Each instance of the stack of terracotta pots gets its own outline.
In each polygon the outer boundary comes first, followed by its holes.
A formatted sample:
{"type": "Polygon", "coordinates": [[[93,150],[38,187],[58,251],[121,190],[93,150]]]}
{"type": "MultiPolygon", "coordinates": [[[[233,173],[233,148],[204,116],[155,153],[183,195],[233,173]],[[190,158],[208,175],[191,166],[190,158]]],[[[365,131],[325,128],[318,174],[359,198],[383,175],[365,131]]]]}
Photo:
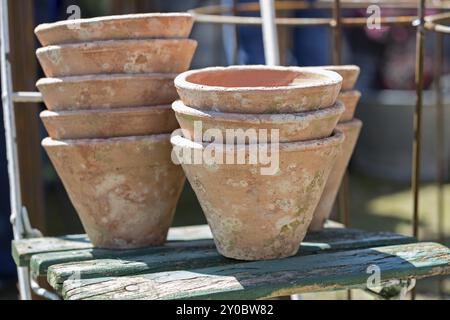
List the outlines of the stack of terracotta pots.
{"type": "Polygon", "coordinates": [[[173,82],[177,74],[188,70],[197,45],[196,41],[188,39],[194,21],[189,14],[146,14],[117,16],[65,21],[37,26],[35,33],[44,47],[37,50],[38,58],[47,77],[38,81],[37,85],[49,110],[42,113],[41,117],[50,136],[44,140],[43,144],[63,183],[88,235],[95,246],[106,248],[136,248],[164,243],[185,178],[181,169],[171,162],[170,133],[179,126],[169,105],[178,98],[173,82]]]}
{"type": "Polygon", "coordinates": [[[359,66],[349,65],[343,66],[334,66],[324,67],[324,69],[334,71],[340,74],[343,78],[342,92],[340,94],[338,99],[345,105],[345,111],[339,121],[337,128],[345,134],[345,140],[342,146],[342,150],[338,157],[326,184],[324,191],[314,214],[310,227],[310,231],[318,231],[322,230],[326,221],[330,216],[341,184],[359,137],[363,123],[359,120],[354,118],[355,110],[361,96],[361,93],[353,88],[358,78],[360,71],[359,66]]]}
{"type": "Polygon", "coordinates": [[[172,105],[183,132],[173,135],[174,154],[181,164],[199,200],[212,231],[218,251],[226,257],[244,260],[256,260],[281,258],[296,254],[309,226],[331,169],[340,151],[344,135],[334,129],[344,111],[343,105],[336,102],[342,83],[342,77],[335,72],[292,67],[241,66],[224,68],[210,68],[183,73],[175,79],[175,84],[181,99],[172,105]]]}

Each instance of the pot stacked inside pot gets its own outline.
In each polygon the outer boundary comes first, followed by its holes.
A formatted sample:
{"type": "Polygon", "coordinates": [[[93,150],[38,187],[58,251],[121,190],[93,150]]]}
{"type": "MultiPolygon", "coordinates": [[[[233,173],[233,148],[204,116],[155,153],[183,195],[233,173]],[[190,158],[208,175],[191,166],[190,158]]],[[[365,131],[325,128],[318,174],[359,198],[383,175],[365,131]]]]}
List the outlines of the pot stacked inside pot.
{"type": "Polygon", "coordinates": [[[345,135],[334,129],[345,109],[342,103],[336,101],[342,85],[342,77],[336,72],[314,68],[243,66],[242,67],[212,68],[186,72],[176,78],[175,83],[181,99],[172,105],[182,130],[171,139],[176,157],[181,164],[199,200],[212,231],[216,245],[220,253],[227,257],[244,260],[276,259],[296,254],[307,231],[331,170],[340,151],[345,135]]]}
{"type": "Polygon", "coordinates": [[[170,14],[146,14],[117,16],[65,21],[38,26],[35,32],[44,47],[37,50],[38,58],[47,77],[38,81],[37,85],[48,109],[40,115],[50,136],[44,140],[43,144],[62,181],[90,239],[95,246],[107,248],[136,248],[164,243],[185,178],[181,169],[171,162],[170,133],[179,127],[170,105],[178,97],[173,81],[177,74],[188,70],[197,45],[196,41],[188,39],[193,23],[190,14],[170,14]]]}
{"type": "Polygon", "coordinates": [[[353,88],[358,78],[360,71],[359,66],[349,65],[343,66],[333,66],[325,67],[324,69],[335,71],[343,77],[343,81],[342,90],[339,96],[338,100],[344,104],[345,110],[340,119],[337,128],[339,131],[343,132],[345,136],[345,140],[342,146],[342,150],[335,163],[325,186],[322,196],[314,213],[312,221],[309,228],[312,231],[319,231],[323,229],[325,223],[331,215],[336,198],[344,176],[356,145],[363,125],[362,121],[354,118],[355,110],[361,96],[361,93],[353,88]]]}

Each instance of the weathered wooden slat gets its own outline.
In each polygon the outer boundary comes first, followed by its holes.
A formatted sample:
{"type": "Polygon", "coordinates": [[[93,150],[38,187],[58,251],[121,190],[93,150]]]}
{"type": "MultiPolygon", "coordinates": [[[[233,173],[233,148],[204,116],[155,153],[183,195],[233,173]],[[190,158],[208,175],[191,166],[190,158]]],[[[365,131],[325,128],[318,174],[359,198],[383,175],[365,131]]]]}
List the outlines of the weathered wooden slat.
{"type": "MultiPolygon", "coordinates": [[[[15,261],[18,266],[29,266],[31,256],[42,253],[59,252],[77,250],[92,249],[93,247],[87,235],[83,234],[81,235],[71,235],[60,237],[48,237],[32,239],[28,239],[17,241],[13,241],[12,254],[15,261]]],[[[183,241],[207,239],[212,239],[211,231],[207,225],[203,225],[199,226],[177,227],[169,229],[168,240],[171,241],[183,241]]],[[[340,224],[333,221],[327,221],[326,227],[333,228],[339,228],[344,227],[340,224]]]]}
{"type": "MultiPolygon", "coordinates": [[[[38,276],[46,273],[48,268],[48,283],[59,292],[64,281],[73,276],[83,279],[89,279],[110,276],[123,276],[144,273],[186,269],[203,268],[218,265],[224,265],[237,262],[234,260],[226,259],[220,256],[215,249],[213,241],[200,243],[187,242],[174,247],[169,245],[159,248],[148,249],[130,254],[124,252],[118,256],[117,252],[105,251],[87,250],[79,252],[75,257],[72,252],[66,252],[36,255],[31,259],[31,268],[33,275],[38,276]]],[[[372,233],[351,229],[329,229],[308,235],[302,244],[298,255],[313,254],[326,251],[348,250],[378,246],[409,243],[413,242],[414,238],[388,233],[372,233]]]]}
{"type": "MultiPolygon", "coordinates": [[[[48,268],[54,265],[64,264],[64,265],[81,263],[87,261],[92,261],[90,265],[100,266],[102,260],[114,261],[118,263],[120,262],[128,266],[129,263],[135,261],[142,261],[149,257],[156,256],[164,258],[165,255],[181,253],[185,251],[199,251],[216,248],[212,240],[193,240],[195,241],[177,242],[169,242],[163,246],[159,247],[148,248],[132,250],[123,250],[119,251],[100,249],[92,249],[56,252],[47,253],[34,255],[31,259],[30,266],[31,273],[34,278],[41,276],[46,276],[48,268]]],[[[110,270],[107,272],[114,272],[114,270],[110,270]]]]}
{"type": "Polygon", "coordinates": [[[287,259],[233,264],[200,269],[155,273],[129,277],[124,277],[83,280],[66,280],[63,289],[63,298],[72,300],[87,299],[242,299],[253,299],[274,297],[306,292],[311,292],[349,288],[365,288],[368,278],[367,267],[375,265],[381,269],[381,282],[397,279],[421,278],[450,273],[450,249],[436,243],[416,243],[414,244],[400,245],[322,254],[292,257],[287,259]]]}
{"type": "MultiPolygon", "coordinates": [[[[67,235],[69,236],[57,237],[48,237],[15,241],[13,241],[12,254],[15,261],[18,266],[29,266],[30,258],[34,255],[40,253],[57,252],[87,249],[92,249],[93,247],[87,235],[67,235]]],[[[201,226],[179,227],[169,229],[168,241],[184,241],[206,239],[213,239],[209,228],[206,224],[201,226]]]]}

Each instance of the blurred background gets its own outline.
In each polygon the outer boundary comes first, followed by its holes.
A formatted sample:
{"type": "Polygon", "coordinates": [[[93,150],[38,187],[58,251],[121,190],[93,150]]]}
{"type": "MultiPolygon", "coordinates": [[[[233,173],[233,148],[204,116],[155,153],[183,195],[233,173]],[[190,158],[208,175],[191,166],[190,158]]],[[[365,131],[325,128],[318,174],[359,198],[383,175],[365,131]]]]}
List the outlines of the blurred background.
{"type": "MultiPolygon", "coordinates": [[[[406,234],[412,233],[412,198],[410,188],[413,128],[415,56],[415,30],[410,27],[388,27],[376,30],[359,27],[343,29],[343,64],[357,64],[362,68],[357,88],[364,93],[356,114],[364,123],[364,127],[350,167],[349,183],[350,227],[375,231],[388,231],[406,234]]],[[[13,79],[14,91],[35,91],[35,81],[43,75],[33,53],[39,45],[33,33],[34,27],[41,23],[67,19],[66,7],[74,4],[80,7],[83,18],[113,14],[182,11],[209,5],[231,4],[233,0],[99,0],[95,1],[37,0],[9,0],[13,79]]],[[[23,201],[28,209],[32,225],[48,236],[82,233],[83,229],[58,177],[40,145],[46,133],[38,116],[44,105],[18,104],[16,110],[23,201]]],[[[224,27],[218,25],[197,23],[191,36],[200,43],[192,65],[192,69],[210,66],[236,64],[265,64],[261,27],[256,26],[224,27]]],[[[436,181],[437,169],[435,122],[436,116],[435,97],[432,90],[433,80],[434,34],[426,38],[425,87],[423,125],[422,176],[420,230],[421,240],[436,240],[438,225],[437,192],[436,181]]],[[[331,32],[325,27],[299,28],[279,27],[282,65],[306,66],[331,64],[331,32]]],[[[9,189],[7,173],[4,134],[0,131],[0,299],[15,299],[17,295],[15,266],[11,257],[12,230],[9,221],[9,189]]],[[[206,223],[192,189],[187,183],[178,207],[174,224],[178,226],[206,223]]],[[[450,188],[449,178],[450,166],[450,126],[446,126],[445,156],[446,172],[445,187],[446,233],[445,244],[449,246],[450,188]]],[[[445,121],[450,124],[450,91],[449,56],[450,38],[444,40],[445,56],[443,85],[445,89],[445,121]]],[[[438,289],[436,279],[419,282],[418,289],[419,298],[436,298],[438,289]]],[[[304,10],[279,13],[287,16],[308,17],[330,17],[329,10],[304,10]]],[[[343,10],[343,15],[366,17],[366,9],[343,10]]],[[[415,14],[415,10],[390,10],[382,10],[383,15],[415,14]]],[[[447,298],[450,291],[450,281],[446,282],[447,298]]]]}

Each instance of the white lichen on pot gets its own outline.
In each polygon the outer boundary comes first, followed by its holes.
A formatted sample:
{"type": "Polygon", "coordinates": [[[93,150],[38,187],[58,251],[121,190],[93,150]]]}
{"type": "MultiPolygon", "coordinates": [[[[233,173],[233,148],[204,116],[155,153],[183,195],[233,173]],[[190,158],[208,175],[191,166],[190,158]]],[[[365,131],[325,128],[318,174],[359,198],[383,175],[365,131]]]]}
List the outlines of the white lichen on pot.
{"type": "Polygon", "coordinates": [[[348,91],[353,89],[357,81],[360,74],[360,67],[355,65],[328,65],[330,66],[310,67],[311,68],[317,68],[319,69],[332,71],[337,73],[341,75],[343,79],[342,87],[341,90],[344,91],[348,91]]]}
{"type": "Polygon", "coordinates": [[[162,245],[165,241],[185,179],[182,169],[171,162],[170,135],[154,135],[150,136],[103,139],[77,140],[54,140],[48,137],[42,143],[58,173],[90,239],[94,246],[102,248],[123,249],[162,245]]]}
{"type": "Polygon", "coordinates": [[[344,122],[351,121],[354,117],[355,111],[361,97],[361,93],[357,90],[350,90],[352,91],[348,91],[342,92],[340,93],[338,99],[340,101],[344,104],[345,108],[345,112],[344,112],[339,120],[339,122],[344,122]]]}
{"type": "Polygon", "coordinates": [[[318,231],[322,230],[325,222],[330,216],[343,178],[357,142],[358,140],[363,123],[359,119],[355,119],[348,122],[338,124],[337,129],[343,132],[345,136],[345,139],[342,145],[342,149],[336,160],[331,172],[326,183],[326,185],[320,200],[313,216],[313,219],[309,228],[312,231],[318,231]]]}
{"type": "Polygon", "coordinates": [[[253,131],[256,138],[255,143],[259,141],[259,134],[262,130],[266,130],[268,134],[264,135],[265,141],[270,142],[271,138],[270,133],[274,130],[278,130],[279,134],[277,136],[279,142],[289,142],[310,140],[329,137],[335,128],[340,117],[345,109],[342,103],[338,102],[333,106],[329,108],[301,113],[283,114],[258,114],[228,113],[199,110],[187,106],[181,101],[176,101],[172,106],[176,114],[178,121],[186,136],[194,137],[196,129],[200,131],[204,141],[208,131],[217,130],[221,131],[224,138],[229,131],[247,133],[250,135],[253,131]]]}
{"type": "Polygon", "coordinates": [[[339,152],[344,138],[343,133],[335,132],[331,137],[323,139],[279,144],[279,163],[272,175],[261,174],[261,169],[267,165],[260,163],[231,164],[224,160],[238,157],[238,152],[244,152],[246,161],[250,159],[251,145],[221,145],[194,142],[175,134],[171,139],[176,157],[181,162],[187,177],[199,200],[212,231],[218,251],[226,257],[243,260],[257,260],[281,258],[295,255],[305,235],[335,159],[339,152]],[[222,163],[212,163],[205,161],[198,165],[185,160],[196,151],[203,152],[212,152],[215,159],[223,159],[222,163]]]}
{"type": "Polygon", "coordinates": [[[50,111],[46,110],[40,113],[40,117],[51,138],[59,140],[72,139],[87,139],[138,136],[142,136],[165,133],[171,133],[179,127],[174,112],[169,104],[164,106],[134,107],[126,108],[68,111],[50,111]]]}
{"type": "Polygon", "coordinates": [[[236,113],[295,113],[326,108],[334,104],[341,89],[342,77],[335,72],[324,70],[294,67],[241,66],[234,66],[230,67],[216,67],[190,71],[181,74],[174,81],[181,99],[185,105],[196,109],[236,113]]]}
{"type": "Polygon", "coordinates": [[[39,80],[36,85],[42,94],[45,103],[48,109],[54,111],[104,109],[170,104],[177,99],[178,95],[173,84],[174,74],[138,74],[130,75],[126,74],[82,76],[53,78],[44,78],[39,80]]]}
{"type": "Polygon", "coordinates": [[[75,19],[65,20],[53,23],[42,24],[36,27],[35,33],[43,46],[59,44],[87,42],[105,40],[139,39],[162,38],[187,38],[191,31],[194,23],[192,15],[185,13],[148,13],[144,14],[134,14],[111,16],[105,16],[86,19],[75,19]]]}
{"type": "Polygon", "coordinates": [[[128,74],[145,73],[179,73],[188,70],[197,45],[196,40],[186,39],[146,39],[144,40],[114,40],[90,42],[77,44],[55,45],[39,48],[36,53],[44,72],[47,77],[58,77],[84,75],[124,73],[128,74]]]}

